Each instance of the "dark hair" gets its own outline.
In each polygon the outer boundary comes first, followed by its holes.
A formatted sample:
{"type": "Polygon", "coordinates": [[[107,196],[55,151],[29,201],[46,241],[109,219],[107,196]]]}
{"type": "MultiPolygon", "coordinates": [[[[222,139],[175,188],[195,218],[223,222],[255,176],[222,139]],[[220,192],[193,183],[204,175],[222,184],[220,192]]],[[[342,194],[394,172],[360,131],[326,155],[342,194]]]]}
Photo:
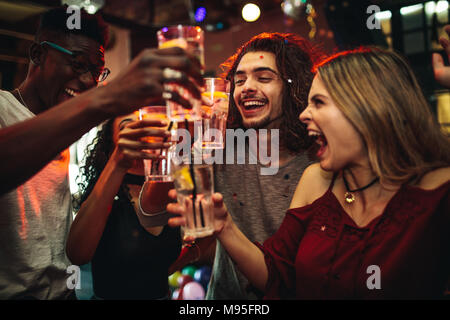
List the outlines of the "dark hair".
{"type": "MultiPolygon", "coordinates": [[[[113,125],[115,118],[113,118],[106,121],[98,131],[96,136],[90,144],[86,147],[85,154],[84,165],[80,167],[79,173],[77,177],[77,182],[79,190],[73,197],[73,206],[75,211],[79,210],[82,203],[86,200],[93,189],[101,173],[105,167],[114,148],[113,135],[113,125]]],[[[128,201],[128,193],[122,186],[118,191],[119,201],[128,201]]]]}
{"type": "Polygon", "coordinates": [[[66,5],[60,7],[54,8],[46,12],[41,16],[39,26],[35,38],[38,43],[44,40],[49,40],[46,38],[62,35],[69,35],[71,34],[82,35],[97,41],[101,46],[106,47],[108,39],[108,27],[102,18],[99,13],[93,14],[88,14],[82,7],[80,11],[80,28],[69,29],[67,26],[67,21],[72,13],[67,13],[68,6],[66,5]]]}
{"type": "MultiPolygon", "coordinates": [[[[239,48],[236,53],[225,61],[221,66],[226,73],[222,76],[231,81],[230,97],[233,97],[234,85],[233,78],[241,58],[248,52],[263,51],[270,52],[275,55],[277,67],[283,81],[282,122],[280,126],[280,138],[289,150],[297,152],[302,149],[306,149],[310,144],[310,139],[308,138],[305,125],[299,119],[299,115],[307,107],[307,99],[309,91],[314,75],[312,70],[315,63],[319,60],[323,58],[323,54],[307,40],[291,33],[261,33],[251,39],[239,48]]],[[[243,128],[242,118],[236,106],[233,98],[231,98],[228,119],[228,128],[243,128]]]]}

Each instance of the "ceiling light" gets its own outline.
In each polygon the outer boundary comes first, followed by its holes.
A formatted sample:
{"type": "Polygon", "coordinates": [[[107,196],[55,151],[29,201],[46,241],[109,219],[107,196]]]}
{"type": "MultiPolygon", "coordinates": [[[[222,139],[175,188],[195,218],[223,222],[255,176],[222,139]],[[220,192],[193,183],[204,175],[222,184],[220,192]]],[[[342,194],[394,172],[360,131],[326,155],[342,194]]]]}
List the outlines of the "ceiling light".
{"type": "Polygon", "coordinates": [[[205,19],[207,12],[205,7],[198,7],[195,12],[195,19],[197,22],[201,22],[205,19]]]}
{"type": "Polygon", "coordinates": [[[449,7],[448,1],[438,1],[436,7],[435,12],[438,13],[447,11],[449,7]]]}
{"type": "Polygon", "coordinates": [[[392,15],[391,11],[387,10],[387,11],[376,12],[375,14],[375,18],[378,20],[382,20],[389,19],[393,16],[392,15]]]}
{"type": "Polygon", "coordinates": [[[248,3],[243,7],[242,12],[242,17],[245,21],[249,22],[253,22],[257,20],[259,17],[261,12],[259,7],[255,4],[251,3],[248,3]]]}
{"type": "Polygon", "coordinates": [[[281,4],[281,6],[283,13],[287,16],[296,20],[298,20],[303,13],[307,10],[308,5],[311,6],[311,4],[307,4],[307,0],[284,0],[281,4]]]}
{"type": "Polygon", "coordinates": [[[90,14],[95,14],[99,9],[103,7],[104,3],[104,0],[63,0],[60,2],[64,5],[65,4],[69,6],[77,6],[81,8],[83,8],[90,14]]]}
{"type": "Polygon", "coordinates": [[[415,5],[408,6],[406,7],[402,7],[400,10],[401,15],[406,15],[417,12],[423,8],[423,5],[421,4],[417,4],[415,5]]]}

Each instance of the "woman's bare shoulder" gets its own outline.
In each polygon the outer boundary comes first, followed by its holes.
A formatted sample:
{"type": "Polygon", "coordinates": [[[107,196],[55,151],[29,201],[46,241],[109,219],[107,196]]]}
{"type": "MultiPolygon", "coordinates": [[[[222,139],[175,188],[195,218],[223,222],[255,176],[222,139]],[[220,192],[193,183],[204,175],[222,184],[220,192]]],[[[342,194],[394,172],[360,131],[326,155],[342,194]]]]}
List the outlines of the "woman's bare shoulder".
{"type": "Polygon", "coordinates": [[[297,186],[290,207],[291,208],[301,207],[310,204],[323,195],[327,190],[332,180],[333,174],[332,172],[328,172],[323,170],[317,162],[307,167],[303,173],[297,186]]]}
{"type": "Polygon", "coordinates": [[[423,189],[428,190],[436,189],[437,188],[450,180],[450,167],[442,167],[429,172],[423,176],[417,186],[423,189]]]}

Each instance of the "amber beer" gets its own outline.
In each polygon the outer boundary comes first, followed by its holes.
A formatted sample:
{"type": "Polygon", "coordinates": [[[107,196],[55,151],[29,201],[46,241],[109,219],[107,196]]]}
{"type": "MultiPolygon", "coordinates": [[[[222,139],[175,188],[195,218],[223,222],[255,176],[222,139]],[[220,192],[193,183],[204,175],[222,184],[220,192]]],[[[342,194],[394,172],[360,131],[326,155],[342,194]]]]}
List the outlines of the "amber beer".
{"type": "Polygon", "coordinates": [[[148,214],[153,214],[161,212],[165,210],[167,205],[171,200],[168,195],[169,190],[173,189],[174,185],[173,181],[147,181],[143,187],[141,201],[141,206],[144,212],[148,214]]]}
{"type": "MultiPolygon", "coordinates": [[[[168,122],[166,111],[166,107],[164,106],[151,106],[149,107],[141,108],[140,111],[139,115],[139,119],[150,119],[155,120],[166,121],[167,125],[164,129],[167,129],[169,125],[169,120],[168,122]],[[152,108],[150,109],[144,109],[146,108],[152,108]]],[[[143,140],[144,140],[151,143],[158,142],[162,142],[164,138],[162,137],[148,136],[150,137],[144,137],[143,140]]],[[[157,127],[159,128],[163,128],[165,127],[157,127]]]]}

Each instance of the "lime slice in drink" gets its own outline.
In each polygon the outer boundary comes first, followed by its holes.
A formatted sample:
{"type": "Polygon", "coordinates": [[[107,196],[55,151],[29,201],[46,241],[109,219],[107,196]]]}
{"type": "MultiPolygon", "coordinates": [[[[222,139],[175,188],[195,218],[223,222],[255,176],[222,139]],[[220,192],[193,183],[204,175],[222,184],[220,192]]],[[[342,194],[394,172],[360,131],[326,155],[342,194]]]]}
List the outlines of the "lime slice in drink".
{"type": "Polygon", "coordinates": [[[186,39],[180,38],[176,38],[159,44],[159,47],[160,49],[173,47],[180,47],[186,50],[188,46],[186,39]]]}
{"type": "Polygon", "coordinates": [[[181,189],[186,190],[192,190],[194,187],[190,172],[189,173],[189,168],[186,166],[178,170],[174,173],[174,177],[176,181],[179,185],[181,189]]]}

